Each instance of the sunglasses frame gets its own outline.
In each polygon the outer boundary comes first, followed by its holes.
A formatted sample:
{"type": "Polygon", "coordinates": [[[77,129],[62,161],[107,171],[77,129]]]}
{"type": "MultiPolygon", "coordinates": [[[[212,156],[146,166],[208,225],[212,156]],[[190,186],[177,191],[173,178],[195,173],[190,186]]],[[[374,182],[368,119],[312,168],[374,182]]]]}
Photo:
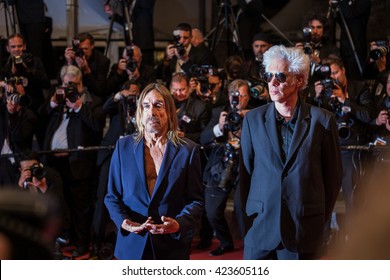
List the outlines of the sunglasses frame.
{"type": "Polygon", "coordinates": [[[278,72],[274,73],[270,72],[265,72],[264,74],[264,78],[267,83],[270,83],[272,80],[274,76],[279,83],[283,83],[286,82],[287,78],[287,74],[283,72],[278,72]]]}

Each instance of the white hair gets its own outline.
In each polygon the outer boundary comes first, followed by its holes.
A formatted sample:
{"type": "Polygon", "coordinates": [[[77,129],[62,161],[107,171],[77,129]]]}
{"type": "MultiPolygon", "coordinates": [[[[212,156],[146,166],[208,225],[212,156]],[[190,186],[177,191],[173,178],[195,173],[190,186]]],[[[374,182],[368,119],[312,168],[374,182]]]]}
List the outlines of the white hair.
{"type": "Polygon", "coordinates": [[[274,45],[264,53],[263,63],[267,72],[271,64],[276,61],[284,61],[288,68],[288,72],[293,74],[294,76],[298,76],[302,77],[302,84],[299,89],[305,88],[307,84],[309,76],[310,65],[310,61],[309,56],[304,53],[302,49],[290,47],[290,48],[286,47],[283,45],[274,45]]]}

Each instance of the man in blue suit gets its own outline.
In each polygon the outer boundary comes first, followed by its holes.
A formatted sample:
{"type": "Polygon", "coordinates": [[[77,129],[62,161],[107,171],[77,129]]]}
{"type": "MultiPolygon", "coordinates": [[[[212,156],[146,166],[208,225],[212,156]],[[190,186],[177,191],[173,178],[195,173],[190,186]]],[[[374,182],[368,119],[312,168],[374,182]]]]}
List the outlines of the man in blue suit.
{"type": "Polygon", "coordinates": [[[270,96],[273,102],[249,111],[243,121],[241,141],[242,157],[240,171],[240,195],[246,214],[252,218],[252,226],[248,229],[244,242],[244,259],[314,259],[320,257],[320,249],[324,239],[324,232],[341,186],[342,170],[340,151],[336,123],[332,113],[309,105],[300,100],[298,92],[307,84],[309,72],[309,57],[302,50],[275,45],[264,54],[265,78],[268,84],[270,96]]]}
{"type": "Polygon", "coordinates": [[[148,84],[141,94],[138,103],[136,115],[137,133],[123,138],[118,141],[112,157],[108,185],[108,192],[105,198],[105,203],[112,219],[118,229],[115,256],[119,259],[189,259],[189,235],[193,230],[194,221],[200,219],[203,210],[204,200],[202,189],[199,146],[190,140],[178,137],[178,124],[174,102],[170,92],[165,87],[154,84],[148,84]]]}

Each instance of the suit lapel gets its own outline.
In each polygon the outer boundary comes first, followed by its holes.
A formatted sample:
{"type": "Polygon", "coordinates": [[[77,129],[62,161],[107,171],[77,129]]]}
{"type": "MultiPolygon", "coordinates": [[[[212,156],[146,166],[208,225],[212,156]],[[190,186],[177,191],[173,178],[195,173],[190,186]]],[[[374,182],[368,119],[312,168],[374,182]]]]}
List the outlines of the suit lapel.
{"type": "Polygon", "coordinates": [[[133,146],[134,147],[134,151],[135,159],[141,179],[142,179],[143,185],[145,186],[145,190],[147,193],[147,187],[145,175],[144,155],[143,148],[144,144],[144,140],[143,138],[140,142],[133,146]]]}
{"type": "Polygon", "coordinates": [[[309,127],[310,120],[309,107],[303,102],[299,102],[301,103],[297,118],[293,136],[291,144],[289,149],[288,154],[286,161],[286,166],[288,166],[288,164],[291,159],[296,152],[299,147],[307,134],[309,127]]]}
{"type": "Polygon", "coordinates": [[[283,162],[281,155],[280,147],[278,139],[279,139],[278,135],[277,128],[275,113],[275,107],[274,103],[271,103],[266,113],[266,118],[265,125],[268,136],[273,148],[278,156],[278,157],[282,164],[283,162]]]}

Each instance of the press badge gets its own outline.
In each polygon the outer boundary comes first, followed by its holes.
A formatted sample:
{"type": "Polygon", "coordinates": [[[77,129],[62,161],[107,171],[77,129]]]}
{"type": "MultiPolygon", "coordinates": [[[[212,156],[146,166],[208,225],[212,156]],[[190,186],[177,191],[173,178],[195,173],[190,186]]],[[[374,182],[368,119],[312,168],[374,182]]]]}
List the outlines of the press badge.
{"type": "Polygon", "coordinates": [[[183,117],[181,118],[184,122],[189,123],[191,122],[191,117],[190,119],[187,115],[183,115],[183,117]]]}

